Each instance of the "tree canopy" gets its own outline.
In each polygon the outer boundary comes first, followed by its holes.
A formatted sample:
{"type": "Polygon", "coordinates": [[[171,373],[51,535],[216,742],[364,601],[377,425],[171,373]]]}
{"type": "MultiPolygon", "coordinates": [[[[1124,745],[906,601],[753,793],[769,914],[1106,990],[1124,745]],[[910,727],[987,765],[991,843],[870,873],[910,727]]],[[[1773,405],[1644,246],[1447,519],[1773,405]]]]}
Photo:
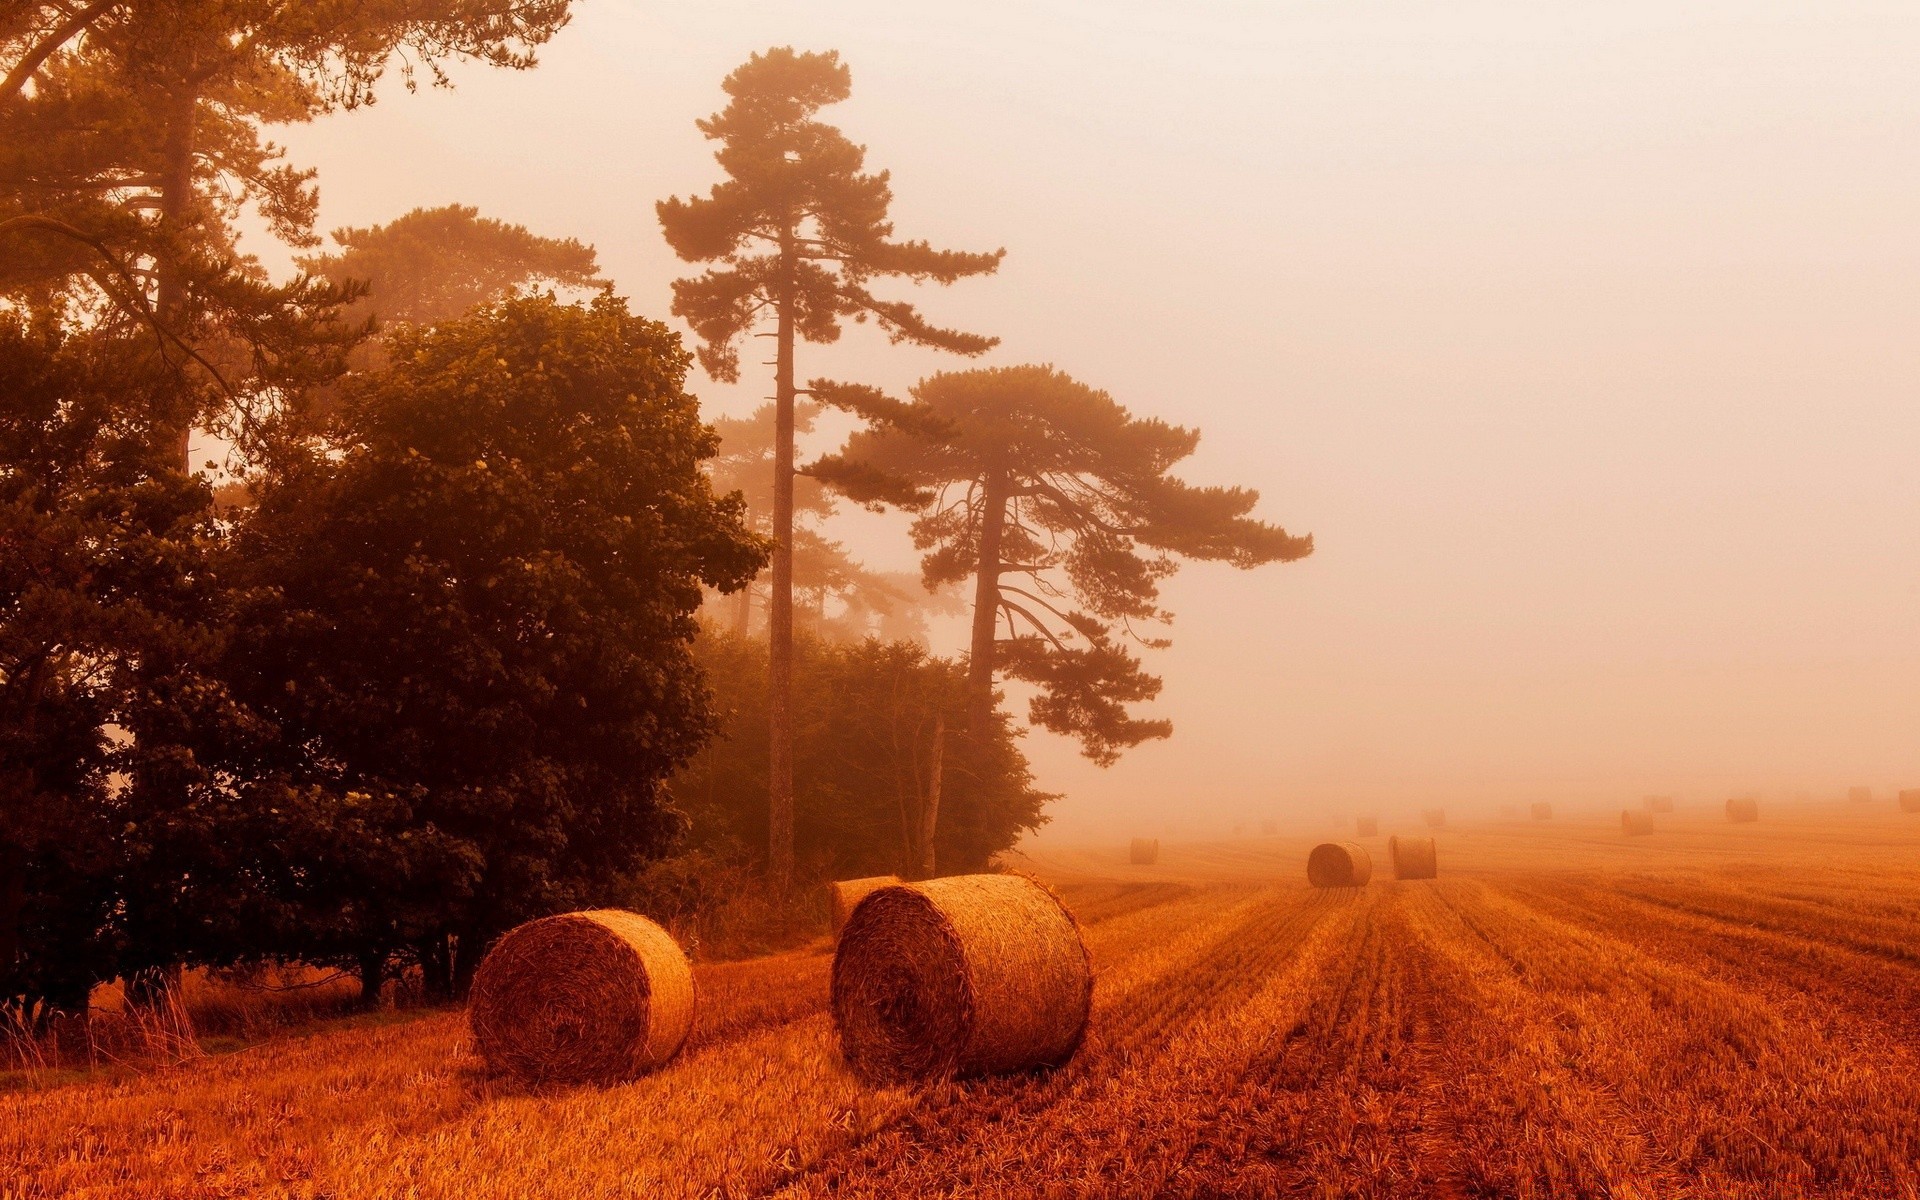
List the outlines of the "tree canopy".
{"type": "Polygon", "coordinates": [[[273,766],[291,806],[314,792],[328,797],[302,927],[366,953],[457,944],[456,972],[492,935],[526,917],[591,903],[624,871],[671,846],[677,822],[662,785],[704,742],[713,727],[699,673],[688,652],[703,587],[737,588],[765,561],[762,543],[742,528],[738,499],[715,496],[700,466],[717,447],[683,381],[690,360],[673,334],[604,295],[587,308],[540,296],[510,300],[461,319],[397,331],[393,366],[348,384],[337,451],[283,469],[267,482],[233,550],[234,571],[257,603],[242,610],[227,662],[233,689],[279,730],[273,766]]]}
{"type": "Polygon", "coordinates": [[[668,198],[656,206],[668,243],[684,261],[719,263],[701,276],[674,281],[674,313],[688,321],[700,340],[700,362],[716,380],[739,378],[738,342],[768,311],[787,304],[799,336],[812,343],[837,340],[843,318],[875,321],[896,341],[908,341],[970,355],[990,349],[998,339],[933,326],[909,303],[882,299],[869,289],[876,277],[895,276],[944,284],[996,269],[1005,253],[936,250],[925,241],[894,241],[889,172],[865,173],[865,150],[814,115],[851,95],[851,73],[835,52],[805,53],[780,47],[752,57],[723,81],[728,107],[696,125],[721,147],[714,156],[728,177],[704,197],[668,198]]]}
{"type": "Polygon", "coordinates": [[[575,290],[601,287],[594,249],[574,239],[554,239],[533,234],[524,227],[480,216],[476,207],[449,205],[437,208],[417,208],[381,226],[337,229],[330,235],[340,250],[296,258],[303,271],[343,287],[364,283],[368,295],[355,307],[356,315],[369,312],[384,322],[430,323],[460,316],[475,306],[492,302],[517,289],[543,286],[575,290]]]}
{"type": "Polygon", "coordinates": [[[1199,431],[1134,416],[1109,396],[1050,367],[1024,366],[937,374],[916,385],[902,425],[855,433],[841,452],[814,465],[809,472],[864,502],[902,504],[917,513],[912,530],[928,586],[974,579],[974,628],[971,646],[971,721],[990,720],[996,671],[1038,686],[1029,712],[1034,723],[1078,739],[1087,756],[1106,765],[1128,746],[1170,733],[1171,723],[1134,717],[1127,704],[1153,699],[1161,686],[1125,645],[1165,646],[1156,629],[1172,618],[1159,601],[1159,585],[1185,559],[1224,561],[1242,569],[1309,555],[1313,542],[1250,516],[1259,494],[1246,488],[1192,486],[1169,473],[1198,446],[1199,431]]]}
{"type": "MultiPolygon", "coordinates": [[[[308,121],[325,112],[370,103],[382,78],[396,61],[410,87],[419,71],[444,84],[443,62],[462,57],[520,69],[568,18],[569,0],[331,0],[294,4],[271,0],[96,0],[90,4],[31,3],[0,28],[10,63],[0,94],[0,292],[16,302],[74,310],[116,309],[151,329],[160,359],[209,387],[200,418],[218,421],[244,396],[283,395],[312,341],[327,341],[326,318],[349,295],[303,278],[275,286],[235,247],[234,220],[250,206],[275,236],[295,246],[312,246],[317,197],[312,171],[295,167],[260,132],[264,124],[308,121]]],[[[185,426],[171,433],[184,463],[185,426]]]]}

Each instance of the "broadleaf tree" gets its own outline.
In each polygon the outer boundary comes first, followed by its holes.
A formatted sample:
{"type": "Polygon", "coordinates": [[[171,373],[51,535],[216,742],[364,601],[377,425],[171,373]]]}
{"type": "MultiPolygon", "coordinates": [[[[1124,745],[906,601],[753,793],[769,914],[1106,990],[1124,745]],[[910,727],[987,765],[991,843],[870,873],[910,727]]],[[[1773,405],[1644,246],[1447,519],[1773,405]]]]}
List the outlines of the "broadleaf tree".
{"type": "Polygon", "coordinates": [[[829,343],[839,338],[844,320],[875,322],[891,339],[975,356],[994,346],[997,339],[932,325],[911,303],[880,297],[869,286],[884,276],[944,284],[996,270],[1004,251],[978,253],[935,249],[925,241],[896,241],[889,214],[892,198],[888,172],[865,171],[865,150],[815,114],[851,95],[851,73],[835,52],[807,53],[779,47],[753,56],[722,82],[729,104],[696,126],[720,146],[715,157],[727,177],[703,196],[662,200],[656,210],[669,245],[683,261],[715,264],[702,274],[675,281],[673,310],[698,336],[700,361],[711,376],[725,382],[739,379],[741,341],[769,320],[775,343],[775,440],[772,506],[774,550],[769,608],[770,762],[768,875],[783,887],[793,868],[792,668],[796,340],[829,343]]]}
{"type": "Polygon", "coordinates": [[[264,483],[234,550],[233,571],[255,603],[242,607],[226,663],[231,689],[280,732],[272,766],[284,812],[313,814],[285,839],[312,845],[291,946],[309,958],[344,960],[374,982],[393,958],[416,961],[445,988],[459,985],[491,937],[525,918],[608,901],[612,882],[670,847],[677,822],[664,783],[710,736],[714,720],[690,649],[703,588],[738,588],[765,562],[764,543],[744,528],[738,498],[716,495],[700,467],[718,445],[683,383],[692,358],[664,325],[629,315],[620,299],[604,294],[585,307],[542,296],[514,298],[455,320],[397,330],[392,367],[349,380],[333,448],[282,464],[264,483]]]}
{"type": "Polygon", "coordinates": [[[1133,415],[1110,396],[1048,366],[1022,366],[935,374],[914,387],[908,415],[896,424],[855,433],[842,450],[808,469],[865,504],[903,506],[917,514],[911,529],[928,587],[971,579],[975,588],[968,682],[968,721],[971,729],[991,728],[998,674],[1036,685],[1029,716],[1034,723],[1078,740],[1086,757],[1106,766],[1131,745],[1170,734],[1170,722],[1137,717],[1128,705],[1153,699],[1162,687],[1127,643],[1163,648],[1170,614],[1160,603],[1159,585],[1185,560],[1225,561],[1241,569],[1310,555],[1313,541],[1252,517],[1259,494],[1243,487],[1195,487],[1169,473],[1198,446],[1199,431],[1133,415]]]}

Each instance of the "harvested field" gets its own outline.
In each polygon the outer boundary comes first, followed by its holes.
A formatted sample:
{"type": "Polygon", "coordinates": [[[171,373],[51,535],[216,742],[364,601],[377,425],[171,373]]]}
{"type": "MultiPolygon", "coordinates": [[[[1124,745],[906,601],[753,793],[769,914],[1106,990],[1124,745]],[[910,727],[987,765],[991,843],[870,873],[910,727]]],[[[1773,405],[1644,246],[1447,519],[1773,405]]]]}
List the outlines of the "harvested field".
{"type": "Polygon", "coordinates": [[[1920,827],[1895,807],[1771,805],[1766,822],[1735,825],[1705,806],[1667,818],[1658,838],[1622,838],[1618,813],[1561,813],[1550,825],[1453,823],[1436,835],[1448,870],[1436,881],[1373,880],[1364,890],[1314,890],[1301,875],[1312,838],[1164,846],[1150,868],[1117,863],[1111,846],[1045,852],[1019,864],[1049,880],[1078,919],[1098,971],[1091,1028],[1078,1054],[1059,1071],[912,1087],[864,1087],[841,1067],[828,1006],[829,941],[790,955],[695,968],[701,1007],[685,1051],[654,1074],[610,1088],[523,1089],[483,1073],[454,1011],[351,1019],[151,1073],[8,1078],[0,1098],[0,1197],[376,1197],[1034,1196],[1898,1197],[1920,1194],[1920,827]]]}

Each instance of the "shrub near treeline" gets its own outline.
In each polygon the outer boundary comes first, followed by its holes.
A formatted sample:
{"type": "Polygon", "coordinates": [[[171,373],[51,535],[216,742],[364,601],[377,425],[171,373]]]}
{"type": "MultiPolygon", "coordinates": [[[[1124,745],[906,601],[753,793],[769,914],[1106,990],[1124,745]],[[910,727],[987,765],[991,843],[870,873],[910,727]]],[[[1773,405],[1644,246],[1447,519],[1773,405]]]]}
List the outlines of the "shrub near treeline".
{"type": "MultiPolygon", "coordinates": [[[[840,644],[801,638],[797,644],[795,684],[796,769],[796,856],[803,872],[832,879],[895,873],[912,879],[923,874],[916,831],[929,788],[936,727],[944,713],[943,765],[933,860],[940,875],[976,870],[1046,820],[1042,807],[1053,797],[1037,789],[1011,717],[996,710],[985,739],[972,739],[959,725],[966,684],[965,664],[933,655],[915,642],[869,640],[840,644]]],[[[766,644],[708,626],[694,647],[722,719],[719,737],[673,779],[674,803],[691,818],[690,844],[725,857],[766,846],[768,742],[766,644]]]]}

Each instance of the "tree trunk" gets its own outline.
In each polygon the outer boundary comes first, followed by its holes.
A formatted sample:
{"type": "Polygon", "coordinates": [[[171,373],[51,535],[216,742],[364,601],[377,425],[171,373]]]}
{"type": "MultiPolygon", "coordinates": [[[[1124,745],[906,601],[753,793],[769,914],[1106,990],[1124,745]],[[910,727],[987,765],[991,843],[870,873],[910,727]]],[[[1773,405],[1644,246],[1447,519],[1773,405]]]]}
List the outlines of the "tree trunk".
{"type": "Polygon", "coordinates": [[[430,1002],[445,1002],[453,997],[452,966],[449,939],[442,935],[421,942],[414,947],[421,971],[421,995],[430,1002]]]}
{"type": "Polygon", "coordinates": [[[989,473],[983,481],[979,549],[968,675],[968,736],[984,740],[990,725],[994,703],[995,646],[1000,595],[997,581],[1001,572],[1001,551],[1009,483],[1004,473],[989,473]]]}
{"type": "Polygon", "coordinates": [[[363,1010],[372,1010],[379,1007],[381,994],[386,978],[389,957],[387,951],[383,950],[363,950],[359,956],[358,971],[361,990],[356,1004],[363,1010]]]}
{"type": "MultiPolygon", "coordinates": [[[[176,101],[165,130],[159,176],[159,226],[161,237],[155,264],[157,282],[155,306],[156,319],[169,334],[185,338],[182,319],[185,308],[185,262],[188,226],[194,201],[192,172],[197,98],[189,93],[184,100],[176,101]]],[[[190,439],[192,422],[189,417],[175,433],[178,462],[183,471],[191,472],[190,439]]]]}
{"type": "Polygon", "coordinates": [[[752,602],[752,582],[742,588],[734,602],[734,631],[737,636],[744,639],[750,633],[752,602]]]}
{"type": "Polygon", "coordinates": [[[772,533],[776,543],[773,551],[769,608],[769,879],[776,892],[784,893],[790,885],[794,863],[794,803],[791,700],[793,643],[793,536],[795,405],[794,368],[795,323],[793,310],[796,251],[791,233],[782,238],[777,316],[776,389],[772,533]]]}
{"type": "Polygon", "coordinates": [[[488,940],[476,934],[464,933],[455,937],[451,955],[451,986],[453,999],[464,1000],[469,992],[474,974],[488,944],[488,940]]]}
{"type": "Polygon", "coordinates": [[[25,884],[26,854],[24,848],[5,842],[0,842],[0,976],[10,975],[23,956],[22,920],[25,912],[26,896],[25,884]]]}
{"type": "Polygon", "coordinates": [[[919,872],[922,879],[934,878],[936,870],[935,837],[942,790],[945,731],[944,712],[937,712],[930,764],[930,777],[921,815],[919,872]]]}

